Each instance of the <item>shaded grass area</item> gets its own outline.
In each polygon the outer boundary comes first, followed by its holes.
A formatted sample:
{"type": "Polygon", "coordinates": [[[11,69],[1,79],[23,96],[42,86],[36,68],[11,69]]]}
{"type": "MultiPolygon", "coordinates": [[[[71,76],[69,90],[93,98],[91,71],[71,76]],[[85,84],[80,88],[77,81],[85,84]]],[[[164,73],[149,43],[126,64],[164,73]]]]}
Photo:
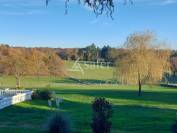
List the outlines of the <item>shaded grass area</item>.
{"type": "Polygon", "coordinates": [[[177,84],[161,84],[161,86],[165,87],[176,88],[177,90],[177,84]]]}
{"type": "Polygon", "coordinates": [[[53,81],[56,83],[74,83],[87,84],[93,84],[106,83],[106,80],[92,79],[77,79],[69,77],[65,78],[53,81]]]}
{"type": "MultiPolygon", "coordinates": [[[[79,79],[71,77],[63,77],[65,78],[57,77],[51,77],[45,76],[37,78],[38,77],[30,76],[26,76],[21,79],[21,87],[26,88],[40,88],[48,86],[48,85],[53,86],[59,86],[61,84],[66,84],[64,85],[73,84],[98,84],[103,83],[101,84],[108,83],[106,82],[111,80],[109,79],[91,79],[79,79]]],[[[4,77],[0,77],[0,88],[5,88],[7,87],[14,88],[12,87],[16,86],[16,81],[14,77],[12,76],[2,76],[4,77]]]]}
{"type": "Polygon", "coordinates": [[[35,132],[33,133],[39,132],[39,129],[43,128],[41,124],[45,120],[47,116],[51,114],[48,107],[45,105],[47,105],[45,101],[28,101],[9,107],[8,107],[2,110],[0,110],[0,132],[11,133],[13,132],[18,133],[35,132]]]}
{"type": "MultiPolygon", "coordinates": [[[[133,86],[92,86],[77,85],[73,86],[54,86],[49,89],[56,90],[56,96],[64,99],[64,101],[61,105],[60,111],[65,113],[70,116],[72,120],[74,133],[91,133],[90,125],[92,113],[91,108],[91,103],[95,97],[105,97],[113,104],[114,114],[112,120],[113,124],[112,133],[170,133],[170,128],[176,117],[177,107],[177,89],[157,86],[143,86],[143,93],[142,97],[137,97],[137,88],[133,86]]],[[[0,111],[0,132],[6,133],[16,132],[14,133],[42,132],[48,117],[53,114],[47,106],[47,101],[30,101],[22,103],[4,109],[0,111]]]]}

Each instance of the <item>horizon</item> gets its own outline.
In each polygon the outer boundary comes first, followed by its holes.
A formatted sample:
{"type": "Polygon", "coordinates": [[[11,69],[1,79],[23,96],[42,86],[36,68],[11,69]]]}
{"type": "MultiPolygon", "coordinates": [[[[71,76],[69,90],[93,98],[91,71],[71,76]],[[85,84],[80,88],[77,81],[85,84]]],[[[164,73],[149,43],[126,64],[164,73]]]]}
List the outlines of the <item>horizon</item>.
{"type": "MultiPolygon", "coordinates": [[[[80,49],[84,48],[93,44],[97,47],[99,48],[103,48],[105,46],[111,46],[109,47],[117,49],[121,49],[124,47],[116,47],[109,45],[107,45],[99,46],[94,43],[93,43],[86,45],[85,45],[81,47],[57,47],[43,46],[14,46],[9,44],[1,43],[0,42],[0,46],[3,45],[8,45],[9,47],[18,48],[42,48],[46,49],[44,48],[55,49],[80,49]]],[[[174,51],[172,50],[177,51],[177,49],[175,49],[167,48],[172,51],[174,51]]]]}

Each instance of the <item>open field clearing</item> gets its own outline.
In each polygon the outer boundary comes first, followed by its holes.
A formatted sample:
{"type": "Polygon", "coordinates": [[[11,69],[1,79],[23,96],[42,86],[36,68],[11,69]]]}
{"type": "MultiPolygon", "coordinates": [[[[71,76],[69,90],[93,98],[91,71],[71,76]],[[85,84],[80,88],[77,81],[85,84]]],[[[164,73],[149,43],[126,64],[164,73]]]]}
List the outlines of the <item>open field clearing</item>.
{"type": "MultiPolygon", "coordinates": [[[[86,64],[87,62],[88,61],[84,62],[84,61],[80,63],[80,61],[77,65],[79,64],[82,70],[83,70],[83,74],[81,71],[73,71],[71,70],[75,62],[73,61],[65,61],[65,65],[68,70],[68,74],[72,77],[79,79],[88,79],[93,80],[93,84],[94,83],[94,79],[99,81],[104,80],[109,80],[113,78],[113,67],[110,66],[110,64],[107,64],[107,66],[105,66],[98,64],[99,65],[95,64],[86,64]]],[[[80,70],[79,68],[78,70],[80,70]]]]}
{"type": "MultiPolygon", "coordinates": [[[[39,77],[30,76],[26,76],[21,79],[21,86],[25,88],[45,87],[47,86],[45,85],[56,86],[57,86],[61,84],[65,84],[66,85],[78,83],[85,84],[96,84],[105,83],[112,80],[113,76],[113,67],[106,67],[102,66],[97,69],[97,66],[91,65],[89,65],[89,69],[86,69],[86,65],[85,67],[84,64],[80,63],[81,68],[84,70],[84,74],[79,71],[69,71],[71,70],[74,63],[73,61],[65,61],[65,65],[67,70],[68,70],[67,74],[68,76],[64,78],[57,77],[51,76],[52,77],[47,76],[39,77]]],[[[16,85],[16,81],[14,77],[12,76],[1,76],[0,79],[0,84],[1,88],[8,87],[12,88],[16,85]]]]}
{"type": "MultiPolygon", "coordinates": [[[[90,133],[91,131],[90,124],[92,112],[91,111],[91,103],[95,97],[104,97],[110,101],[113,105],[114,114],[112,120],[113,124],[112,133],[169,133],[171,125],[174,121],[177,110],[177,89],[173,88],[166,88],[158,86],[143,86],[143,93],[141,97],[137,97],[137,87],[133,86],[102,86],[90,85],[56,86],[55,85],[50,87],[50,89],[56,91],[56,96],[64,99],[64,101],[61,105],[60,111],[70,116],[73,124],[73,130],[77,133],[90,133]]],[[[47,105],[47,101],[35,100],[32,101],[24,102],[4,109],[0,111],[0,132],[15,133],[22,133],[41,132],[44,128],[48,117],[52,114],[55,109],[51,112],[50,108],[47,105]]]]}

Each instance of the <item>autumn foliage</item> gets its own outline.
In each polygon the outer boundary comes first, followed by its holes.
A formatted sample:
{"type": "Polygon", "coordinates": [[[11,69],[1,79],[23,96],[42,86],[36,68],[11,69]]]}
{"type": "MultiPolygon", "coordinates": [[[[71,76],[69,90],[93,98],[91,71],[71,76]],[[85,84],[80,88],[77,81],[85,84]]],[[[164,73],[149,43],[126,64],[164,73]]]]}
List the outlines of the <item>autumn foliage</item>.
{"type": "Polygon", "coordinates": [[[163,46],[161,43],[157,43],[155,37],[152,33],[148,32],[145,32],[141,33],[137,33],[133,34],[127,38],[127,40],[124,45],[124,52],[121,53],[117,61],[116,74],[116,76],[121,82],[131,84],[138,84],[139,88],[139,97],[141,94],[141,86],[146,83],[156,83],[161,80],[164,75],[164,73],[169,73],[171,72],[169,59],[170,59],[170,50],[167,49],[162,47],[163,46]]]}
{"type": "Polygon", "coordinates": [[[66,70],[65,70],[63,61],[60,58],[55,52],[49,49],[47,49],[44,51],[38,50],[40,49],[30,48],[18,48],[10,47],[5,45],[1,45],[0,48],[0,73],[3,75],[12,75],[15,77],[16,81],[16,87],[19,88],[20,86],[20,79],[27,75],[34,76],[65,76],[66,74],[66,70]]]}

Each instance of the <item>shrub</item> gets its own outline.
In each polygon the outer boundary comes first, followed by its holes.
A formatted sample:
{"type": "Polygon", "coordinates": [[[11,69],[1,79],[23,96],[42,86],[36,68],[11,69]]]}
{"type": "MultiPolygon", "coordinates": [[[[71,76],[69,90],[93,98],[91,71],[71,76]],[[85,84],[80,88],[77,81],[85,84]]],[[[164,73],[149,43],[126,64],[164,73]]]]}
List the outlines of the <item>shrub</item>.
{"type": "Polygon", "coordinates": [[[33,91],[33,92],[31,96],[32,99],[40,99],[39,92],[40,91],[37,90],[33,91]]]}
{"type": "Polygon", "coordinates": [[[110,133],[112,124],[110,120],[110,117],[111,119],[113,113],[112,109],[112,105],[107,101],[106,102],[105,98],[96,98],[92,104],[93,114],[92,122],[91,124],[92,132],[95,133],[110,133]]]}
{"type": "Polygon", "coordinates": [[[41,99],[46,100],[48,100],[52,98],[52,92],[48,90],[42,90],[41,92],[40,90],[40,95],[41,99]]]}
{"type": "Polygon", "coordinates": [[[175,122],[172,126],[172,133],[177,133],[177,118],[175,122]]]}
{"type": "Polygon", "coordinates": [[[69,119],[65,116],[59,113],[56,113],[56,114],[52,116],[49,120],[47,127],[47,132],[50,133],[71,133],[71,125],[69,119]]]}
{"type": "Polygon", "coordinates": [[[32,99],[38,99],[47,100],[52,99],[53,96],[51,91],[47,90],[38,90],[34,91],[32,95],[32,99]]]}

